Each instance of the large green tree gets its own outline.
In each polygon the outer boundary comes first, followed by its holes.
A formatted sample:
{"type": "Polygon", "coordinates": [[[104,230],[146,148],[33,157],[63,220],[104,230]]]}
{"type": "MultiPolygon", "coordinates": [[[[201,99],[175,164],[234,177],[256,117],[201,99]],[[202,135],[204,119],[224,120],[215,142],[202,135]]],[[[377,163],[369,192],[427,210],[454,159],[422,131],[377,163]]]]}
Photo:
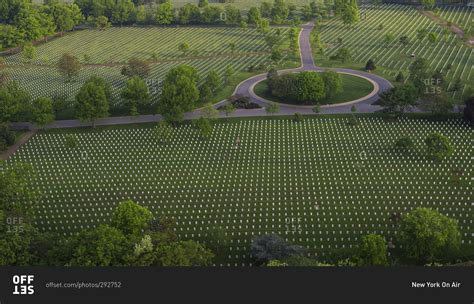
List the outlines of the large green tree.
{"type": "Polygon", "coordinates": [[[177,21],[181,24],[195,24],[200,22],[201,18],[201,13],[199,8],[195,5],[188,3],[187,3],[179,9],[178,14],[177,21]]]}
{"type": "Polygon", "coordinates": [[[121,74],[125,76],[130,77],[138,76],[142,78],[146,78],[148,77],[150,73],[150,69],[149,65],[146,61],[136,58],[130,58],[127,65],[123,66],[121,70],[121,74]]]}
{"type": "Polygon", "coordinates": [[[164,25],[171,24],[174,18],[173,12],[172,5],[170,0],[166,0],[166,1],[158,5],[156,12],[155,17],[157,24],[162,25],[164,25]]]}
{"type": "Polygon", "coordinates": [[[78,75],[80,70],[81,70],[82,66],[79,60],[74,55],[65,53],[67,54],[62,55],[57,64],[58,70],[65,78],[66,81],[68,82],[72,81],[73,78],[78,75]]]}
{"type": "Polygon", "coordinates": [[[115,2],[113,6],[112,7],[112,13],[111,20],[116,23],[119,23],[121,27],[122,26],[124,22],[128,21],[130,17],[135,11],[135,7],[132,1],[130,0],[115,0],[115,2]]]}
{"type": "Polygon", "coordinates": [[[321,74],[324,83],[325,91],[325,97],[332,97],[337,94],[341,92],[342,92],[343,88],[342,83],[342,79],[339,73],[327,70],[321,74]]]}
{"type": "Polygon", "coordinates": [[[248,12],[247,15],[247,22],[248,24],[257,26],[261,23],[262,17],[260,11],[257,7],[251,7],[248,12]]]}
{"type": "Polygon", "coordinates": [[[53,3],[46,7],[46,11],[52,18],[56,27],[56,30],[62,33],[74,29],[74,27],[83,21],[84,17],[81,12],[79,7],[73,3],[71,4],[53,3]]]}
{"type": "Polygon", "coordinates": [[[362,266],[384,266],[388,264],[387,244],[383,236],[375,234],[370,234],[362,237],[360,242],[358,252],[359,264],[362,266]]]}
{"type": "Polygon", "coordinates": [[[296,79],[294,95],[295,98],[303,103],[314,104],[324,98],[326,94],[326,90],[325,86],[324,81],[320,74],[315,72],[302,72],[297,74],[296,79]]]}
{"type": "Polygon", "coordinates": [[[7,48],[11,47],[16,46],[25,41],[25,33],[21,31],[15,26],[7,24],[0,24],[0,48],[7,48]]]}
{"type": "Polygon", "coordinates": [[[38,126],[38,127],[43,128],[54,120],[54,115],[53,106],[51,98],[41,97],[34,100],[31,106],[31,110],[32,122],[38,126]]]}
{"type": "Polygon", "coordinates": [[[219,87],[221,83],[221,82],[220,78],[218,74],[215,70],[211,70],[208,74],[206,78],[205,84],[209,87],[213,95],[216,91],[219,87]]]}
{"type": "Polygon", "coordinates": [[[428,156],[436,161],[440,161],[445,158],[452,155],[454,153],[454,149],[451,142],[449,138],[442,134],[434,132],[428,135],[425,141],[428,156]]]}
{"type": "Polygon", "coordinates": [[[192,110],[194,106],[199,100],[199,91],[197,87],[198,77],[197,70],[190,66],[182,65],[170,70],[167,74],[163,83],[162,91],[158,105],[158,110],[168,121],[175,122],[181,121],[185,112],[192,110]]]}
{"type": "Polygon", "coordinates": [[[289,9],[288,4],[284,1],[286,0],[275,0],[274,3],[273,7],[271,11],[271,15],[272,21],[276,24],[280,24],[284,23],[287,19],[289,14],[289,9]]]}
{"type": "Polygon", "coordinates": [[[119,266],[126,265],[126,256],[131,247],[126,237],[119,229],[106,225],[101,225],[94,229],[86,230],[81,231],[77,236],[70,239],[67,243],[63,244],[67,251],[68,260],[64,261],[66,265],[73,266],[119,266]]]}
{"type": "Polygon", "coordinates": [[[22,7],[19,12],[15,17],[14,23],[20,32],[24,33],[24,37],[25,41],[32,41],[37,40],[46,36],[53,34],[55,29],[54,23],[52,17],[46,14],[41,12],[37,9],[30,5],[22,7]]]}
{"type": "Polygon", "coordinates": [[[435,210],[427,208],[418,208],[413,210],[403,217],[400,224],[398,240],[405,258],[418,264],[432,263],[438,260],[449,257],[449,253],[454,252],[459,248],[461,241],[461,237],[457,221],[441,214],[435,210]]]}
{"type": "Polygon", "coordinates": [[[342,10],[341,10],[340,14],[344,24],[346,24],[350,26],[355,24],[356,23],[360,20],[360,11],[356,0],[343,0],[342,10]]]}
{"type": "Polygon", "coordinates": [[[25,109],[29,103],[30,96],[25,90],[21,89],[17,82],[8,82],[7,84],[0,88],[0,122],[9,122],[13,121],[17,119],[21,111],[25,109]]]}
{"type": "Polygon", "coordinates": [[[139,115],[138,108],[139,106],[143,106],[149,104],[150,98],[147,86],[144,80],[138,76],[134,76],[128,80],[122,92],[122,97],[127,101],[130,108],[130,115],[139,115]]]}
{"type": "Polygon", "coordinates": [[[225,12],[226,18],[225,23],[229,25],[238,25],[240,24],[242,20],[241,13],[239,9],[231,5],[226,5],[225,8],[225,12]]]}
{"type": "Polygon", "coordinates": [[[419,94],[423,94],[425,91],[425,80],[431,78],[428,71],[429,67],[429,62],[425,59],[420,57],[420,58],[415,59],[415,60],[409,67],[410,77],[411,81],[413,84],[417,89],[419,94]]]}
{"type": "Polygon", "coordinates": [[[125,235],[137,235],[147,228],[149,223],[153,218],[152,213],[146,208],[139,205],[131,200],[127,200],[119,204],[112,215],[111,226],[121,231],[125,235]]]}
{"type": "Polygon", "coordinates": [[[14,21],[15,17],[19,14],[21,9],[27,6],[30,2],[31,1],[25,0],[4,0],[0,1],[0,22],[10,23],[14,21]]]}
{"type": "Polygon", "coordinates": [[[94,76],[84,83],[84,84],[80,89],[75,98],[76,102],[76,116],[81,120],[91,122],[93,127],[95,127],[95,123],[98,118],[108,116],[109,104],[111,96],[110,90],[110,86],[101,78],[94,76]]]}
{"type": "Polygon", "coordinates": [[[379,104],[384,107],[386,112],[397,115],[403,114],[407,109],[416,105],[419,96],[416,88],[411,84],[405,84],[405,85],[394,87],[389,90],[384,92],[380,95],[379,104]]]}

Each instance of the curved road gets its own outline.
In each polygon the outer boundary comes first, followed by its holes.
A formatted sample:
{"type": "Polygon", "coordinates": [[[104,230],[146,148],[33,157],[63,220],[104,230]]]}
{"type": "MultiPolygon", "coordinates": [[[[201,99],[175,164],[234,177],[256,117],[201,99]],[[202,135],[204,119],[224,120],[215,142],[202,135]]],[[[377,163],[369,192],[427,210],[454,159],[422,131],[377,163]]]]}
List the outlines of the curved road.
{"type": "MultiPolygon", "coordinates": [[[[390,82],[381,77],[368,73],[360,71],[340,68],[335,68],[334,71],[351,74],[365,78],[371,82],[375,88],[372,94],[358,100],[343,104],[321,106],[321,113],[349,113],[353,104],[356,104],[357,112],[374,112],[381,108],[372,104],[378,99],[378,93],[382,92],[388,89],[392,86],[390,82]]],[[[233,94],[239,94],[250,97],[252,101],[262,106],[262,109],[239,109],[229,115],[229,117],[240,117],[263,116],[270,115],[264,110],[271,102],[253,94],[253,86],[266,78],[266,73],[249,78],[239,84],[233,94]]],[[[281,72],[316,71],[323,71],[324,69],[314,64],[310,42],[311,31],[314,27],[314,23],[308,23],[303,25],[299,35],[301,65],[299,68],[279,71],[281,72]]],[[[109,117],[96,120],[96,126],[118,125],[127,124],[156,122],[162,119],[162,115],[140,115],[138,116],[109,117]]],[[[297,112],[303,114],[315,114],[310,106],[300,106],[280,104],[280,110],[279,115],[291,115],[297,112]]],[[[76,120],[59,120],[48,125],[47,128],[69,128],[90,126],[92,124],[76,120]]],[[[201,109],[197,109],[185,114],[185,119],[194,119],[202,116],[201,109]]],[[[20,129],[32,128],[31,123],[14,123],[12,127],[20,129]]],[[[216,107],[226,102],[226,99],[215,104],[216,107]]],[[[220,117],[225,117],[222,112],[220,117]]]]}
{"type": "MultiPolygon", "coordinates": [[[[349,74],[364,78],[371,82],[374,86],[374,91],[370,94],[358,100],[340,104],[328,105],[321,106],[321,113],[350,113],[352,106],[355,104],[358,112],[372,112],[382,109],[378,106],[372,104],[378,100],[378,94],[391,88],[392,86],[390,82],[383,78],[373,74],[355,70],[340,68],[332,68],[333,71],[349,74]]],[[[310,38],[311,32],[314,27],[314,23],[309,23],[302,26],[299,39],[301,62],[301,67],[294,69],[283,70],[279,73],[310,71],[321,71],[325,69],[317,66],[314,63],[310,42],[310,38]]],[[[254,94],[253,88],[257,83],[266,79],[266,73],[249,78],[237,86],[235,93],[250,97],[251,101],[256,103],[263,107],[266,107],[273,102],[264,99],[254,94]]],[[[313,106],[303,106],[284,104],[280,104],[280,110],[279,114],[289,115],[297,112],[304,114],[314,114],[312,110],[313,106]]]]}

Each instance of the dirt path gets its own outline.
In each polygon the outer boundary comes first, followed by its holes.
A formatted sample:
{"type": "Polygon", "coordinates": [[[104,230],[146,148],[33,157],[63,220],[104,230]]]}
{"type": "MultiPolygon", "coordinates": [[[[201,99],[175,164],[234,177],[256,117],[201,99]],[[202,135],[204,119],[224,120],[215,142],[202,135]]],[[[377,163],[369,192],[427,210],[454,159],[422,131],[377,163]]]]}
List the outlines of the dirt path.
{"type": "MultiPolygon", "coordinates": [[[[442,26],[449,29],[452,33],[456,34],[459,38],[463,39],[464,37],[464,30],[458,26],[454,24],[451,24],[451,26],[448,26],[448,21],[445,20],[440,17],[435,15],[432,11],[428,11],[420,10],[420,13],[425,16],[429,18],[433,21],[441,26],[442,26]]],[[[471,38],[467,40],[467,44],[470,46],[474,46],[474,41],[473,37],[468,37],[471,38]]]]}
{"type": "Polygon", "coordinates": [[[8,148],[0,154],[0,158],[1,160],[5,160],[9,158],[11,156],[24,144],[33,136],[37,133],[37,130],[30,130],[22,135],[16,142],[16,143],[8,148]]]}

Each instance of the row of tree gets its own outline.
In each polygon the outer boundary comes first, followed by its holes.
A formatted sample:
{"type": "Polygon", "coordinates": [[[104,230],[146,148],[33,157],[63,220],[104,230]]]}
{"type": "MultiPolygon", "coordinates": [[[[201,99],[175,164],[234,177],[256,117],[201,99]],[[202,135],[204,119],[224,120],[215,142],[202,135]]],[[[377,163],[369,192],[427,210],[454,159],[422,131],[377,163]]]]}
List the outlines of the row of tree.
{"type": "MultiPolygon", "coordinates": [[[[405,75],[400,71],[396,77],[397,85],[385,92],[381,94],[379,104],[384,107],[386,112],[395,115],[401,115],[411,108],[417,106],[422,109],[430,112],[434,114],[445,114],[451,112],[455,103],[449,93],[455,93],[462,90],[463,86],[462,82],[459,78],[449,87],[444,75],[452,68],[448,65],[444,70],[430,71],[428,61],[423,58],[416,58],[409,67],[409,80],[407,81],[405,75]]],[[[375,63],[371,60],[366,64],[366,69],[375,69],[375,63]]],[[[464,96],[467,105],[472,93],[467,89],[464,96]]]]}
{"type": "Polygon", "coordinates": [[[340,257],[336,254],[329,258],[335,262],[329,264],[320,262],[316,259],[312,259],[305,256],[306,251],[303,247],[289,243],[277,235],[272,234],[255,237],[251,245],[251,254],[257,265],[279,266],[384,266],[402,264],[420,265],[455,262],[461,257],[460,253],[461,237],[458,222],[432,209],[426,208],[417,208],[402,217],[399,213],[393,213],[388,219],[397,230],[397,238],[388,242],[382,235],[371,234],[361,237],[357,250],[353,250],[348,254],[344,254],[340,257]]]}
{"type": "MultiPolygon", "coordinates": [[[[160,88],[161,92],[158,102],[158,113],[163,114],[167,121],[175,123],[182,120],[184,113],[193,109],[199,103],[209,103],[221,87],[229,82],[234,72],[231,66],[227,67],[223,77],[219,76],[216,71],[211,70],[201,85],[198,87],[199,77],[196,69],[185,64],[169,70],[160,88]]],[[[55,119],[55,115],[66,107],[67,102],[65,96],[56,96],[52,98],[41,97],[31,101],[30,95],[14,81],[6,81],[0,85],[0,123],[5,124],[5,131],[9,122],[22,121],[28,121],[40,127],[44,127],[55,119]]],[[[108,116],[113,99],[111,84],[99,77],[93,76],[84,82],[75,97],[75,116],[84,121],[90,122],[95,126],[96,119],[108,116]]],[[[151,105],[152,95],[145,80],[149,76],[150,70],[148,64],[144,61],[137,59],[130,59],[127,65],[122,68],[122,75],[129,77],[121,93],[123,104],[127,109],[130,115],[138,115],[141,109],[145,109],[151,105]]],[[[80,69],[80,64],[74,56],[65,54],[58,63],[58,68],[67,81],[72,81],[80,69]]],[[[9,133],[5,133],[5,143],[11,144],[9,133]]]]}
{"type": "MultiPolygon", "coordinates": [[[[187,4],[179,8],[174,8],[170,0],[163,1],[156,5],[150,2],[145,5],[142,1],[122,0],[77,0],[73,3],[61,3],[54,1],[50,1],[45,5],[35,5],[26,0],[4,0],[2,4],[2,10],[0,14],[0,42],[3,48],[9,48],[40,39],[46,39],[57,32],[62,33],[73,30],[75,26],[85,22],[93,25],[102,30],[107,28],[113,23],[121,26],[125,24],[154,24],[158,25],[181,24],[212,24],[239,25],[245,28],[249,25],[255,26],[264,30],[268,28],[270,22],[274,24],[281,24],[288,23],[292,20],[298,23],[299,17],[295,14],[296,6],[288,3],[284,0],[277,0],[272,3],[268,2],[263,2],[260,7],[252,7],[248,10],[246,19],[242,18],[242,12],[232,5],[228,5],[223,8],[219,6],[210,6],[206,0],[199,1],[199,5],[187,4]]],[[[352,24],[358,21],[359,10],[355,1],[342,0],[327,5],[342,17],[345,23],[352,24]]],[[[309,20],[327,15],[327,7],[312,0],[311,3],[302,7],[303,18],[309,20]]]]}

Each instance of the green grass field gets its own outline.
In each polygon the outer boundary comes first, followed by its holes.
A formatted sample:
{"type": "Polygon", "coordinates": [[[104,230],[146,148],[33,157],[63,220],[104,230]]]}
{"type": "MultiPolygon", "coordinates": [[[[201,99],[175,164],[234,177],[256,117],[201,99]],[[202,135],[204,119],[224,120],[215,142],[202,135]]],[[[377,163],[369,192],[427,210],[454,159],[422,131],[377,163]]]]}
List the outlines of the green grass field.
{"type": "MultiPolygon", "coordinates": [[[[187,64],[197,68],[202,78],[212,69],[223,75],[227,66],[231,66],[236,73],[245,70],[249,67],[269,63],[269,50],[265,43],[262,34],[253,29],[244,30],[237,28],[227,28],[221,27],[211,28],[205,27],[155,28],[126,27],[124,28],[112,28],[105,31],[85,30],[74,32],[40,45],[37,50],[37,57],[31,63],[25,63],[20,54],[5,57],[6,65],[3,70],[10,75],[11,79],[19,82],[34,98],[43,96],[66,95],[72,101],[83,82],[92,75],[97,75],[104,78],[111,84],[116,105],[121,104],[120,93],[127,79],[120,72],[121,68],[130,58],[135,57],[150,61],[151,67],[151,74],[146,80],[155,100],[159,94],[160,83],[168,70],[182,64],[187,64]],[[65,83],[64,79],[57,70],[56,64],[63,53],[71,53],[83,62],[83,67],[75,81],[71,83],[65,83]],[[181,42],[187,42],[190,46],[190,50],[185,56],[177,49],[181,42]],[[230,46],[231,42],[236,45],[233,51],[230,46]]],[[[280,28],[281,40],[286,38],[287,28],[280,28]]],[[[272,27],[272,32],[276,33],[277,29],[272,27]]]]}
{"type": "MultiPolygon", "coordinates": [[[[339,93],[330,98],[325,98],[319,102],[322,105],[329,104],[333,104],[346,102],[358,99],[367,95],[373,91],[373,85],[365,79],[345,74],[341,74],[342,81],[343,85],[343,90],[339,93]]],[[[257,84],[254,89],[254,92],[258,95],[266,99],[273,101],[290,104],[297,104],[291,100],[284,99],[280,99],[274,96],[269,92],[268,87],[268,81],[265,80],[257,84]]]]}
{"type": "Polygon", "coordinates": [[[361,13],[361,21],[350,29],[338,18],[332,19],[320,25],[321,38],[326,47],[324,58],[317,52],[314,60],[319,66],[349,66],[363,69],[368,59],[373,59],[378,67],[384,67],[382,75],[393,81],[400,70],[408,76],[408,68],[412,61],[411,54],[429,60],[431,71],[443,70],[450,89],[457,79],[461,79],[464,85],[462,90],[452,94],[455,99],[460,100],[463,92],[474,83],[474,49],[467,46],[457,37],[451,33],[444,35],[442,28],[410,6],[392,4],[380,6],[362,6],[361,13]],[[338,49],[343,47],[348,48],[352,54],[352,62],[331,61],[327,59],[336,53],[338,49]],[[430,42],[426,39],[420,42],[416,37],[417,29],[424,29],[438,34],[438,41],[434,43],[430,42]],[[394,34],[394,41],[386,45],[383,37],[387,34],[394,34]],[[402,45],[399,41],[400,36],[409,36],[409,45],[402,45]],[[342,43],[338,43],[338,38],[342,38],[342,43]],[[377,28],[382,25],[382,30],[377,28]]]}
{"type": "Polygon", "coordinates": [[[395,212],[405,213],[416,207],[432,207],[451,217],[458,219],[466,254],[471,254],[474,239],[473,210],[473,131],[459,120],[437,121],[405,118],[398,122],[386,122],[377,117],[359,116],[359,126],[348,126],[346,117],[321,116],[298,122],[287,119],[222,120],[216,123],[210,140],[202,140],[190,124],[175,128],[170,143],[162,144],[153,139],[151,125],[134,126],[53,130],[39,133],[19,150],[7,163],[24,162],[32,164],[35,174],[31,176],[32,187],[42,193],[40,202],[34,206],[36,223],[41,229],[65,235],[109,221],[114,208],[120,201],[131,199],[148,208],[156,215],[172,216],[178,221],[177,232],[184,238],[205,241],[209,227],[221,226],[232,239],[230,246],[217,261],[218,265],[247,265],[249,261],[249,246],[253,236],[273,232],[307,248],[309,256],[324,260],[336,250],[350,250],[358,243],[360,236],[370,233],[382,233],[389,241],[395,237],[393,224],[388,218],[395,212]],[[428,159],[423,153],[425,137],[434,130],[450,137],[455,149],[454,155],[438,164],[428,159]],[[394,141],[401,136],[409,136],[415,141],[418,153],[406,156],[392,149],[394,141]],[[64,146],[65,134],[76,134],[79,140],[79,148],[69,149],[64,146]],[[241,145],[235,145],[238,137],[241,145]]]}

